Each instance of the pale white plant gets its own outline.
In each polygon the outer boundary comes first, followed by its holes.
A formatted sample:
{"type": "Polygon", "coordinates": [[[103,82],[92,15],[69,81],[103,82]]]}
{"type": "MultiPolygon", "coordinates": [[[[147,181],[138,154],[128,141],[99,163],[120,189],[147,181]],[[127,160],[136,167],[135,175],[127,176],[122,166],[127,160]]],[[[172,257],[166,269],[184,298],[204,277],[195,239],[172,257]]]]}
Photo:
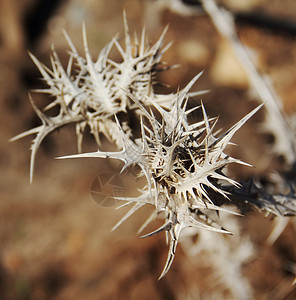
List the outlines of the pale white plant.
{"type": "Polygon", "coordinates": [[[141,138],[134,141],[129,140],[122,129],[120,133],[124,148],[118,152],[104,152],[99,150],[93,153],[88,153],[66,156],[61,158],[79,158],[86,157],[109,158],[121,160],[124,164],[121,171],[133,165],[138,165],[147,180],[147,186],[143,188],[139,197],[131,198],[121,198],[120,200],[128,201],[123,206],[131,204],[132,207],[116,226],[120,224],[136,211],[147,204],[155,206],[155,210],[149,219],[145,222],[140,231],[159,214],[163,213],[165,220],[163,225],[151,233],[145,235],[145,237],[165,231],[169,245],[168,258],[160,278],[166,274],[174,259],[176,248],[182,230],[188,227],[194,227],[229,234],[227,230],[220,226],[218,220],[213,216],[213,212],[225,211],[236,214],[231,210],[227,210],[216,203],[215,198],[209,197],[209,190],[221,195],[228,200],[228,194],[221,185],[224,182],[232,185],[239,186],[237,182],[223,174],[222,170],[230,163],[247,164],[229,156],[224,152],[235,132],[253,115],[257,112],[260,106],[255,109],[239,121],[225,133],[219,136],[214,130],[217,119],[209,119],[203,105],[187,110],[188,97],[187,93],[201,74],[197,74],[181,93],[176,93],[171,110],[162,109],[152,98],[148,99],[160,113],[160,120],[156,119],[152,109],[149,113],[136,98],[129,94],[141,110],[141,138]],[[191,124],[187,120],[188,113],[200,108],[204,117],[201,121],[191,124]]]}
{"type": "MultiPolygon", "coordinates": [[[[32,182],[35,157],[42,141],[48,134],[61,127],[70,123],[76,124],[78,152],[81,152],[83,136],[86,126],[88,126],[98,145],[100,145],[100,133],[119,146],[121,142],[117,135],[118,128],[113,115],[122,113],[126,116],[135,111],[135,107],[127,95],[126,90],[141,101],[147,96],[152,96],[156,101],[165,104],[169,103],[170,95],[154,95],[153,87],[156,73],[168,68],[160,62],[164,52],[170,47],[170,43],[163,47],[163,41],[167,28],[163,32],[157,42],[151,47],[148,42],[144,28],[139,42],[136,36],[132,43],[125,14],[124,12],[125,48],[120,45],[116,36],[101,50],[96,60],[93,60],[88,47],[85,26],[83,26],[83,42],[85,53],[85,58],[79,54],[66,32],[64,33],[70,48],[68,64],[65,70],[53,46],[52,48],[51,63],[51,69],[40,62],[34,55],[30,53],[32,59],[39,70],[48,88],[35,90],[35,92],[48,94],[52,100],[44,110],[44,112],[37,107],[30,95],[30,100],[35,111],[42,122],[42,125],[27,131],[11,139],[13,141],[31,134],[37,134],[32,144],[30,172],[30,178],[32,182]],[[110,52],[115,47],[121,58],[120,62],[111,59],[110,52]],[[56,106],[60,112],[54,117],[49,116],[46,111],[56,106]]],[[[121,126],[130,137],[132,133],[127,120],[123,120],[121,126]]]]}
{"type": "Polygon", "coordinates": [[[153,232],[143,235],[147,237],[165,231],[169,246],[168,257],[160,278],[166,274],[171,266],[182,231],[191,227],[199,231],[206,230],[227,234],[231,234],[221,223],[217,216],[221,211],[235,215],[240,214],[227,205],[232,204],[240,210],[242,206],[251,206],[270,213],[282,215],[295,214],[295,204],[290,199],[295,200],[294,194],[289,197],[272,197],[253,185],[240,184],[225,174],[228,165],[234,163],[248,166],[248,164],[227,154],[226,149],[235,133],[260,109],[260,105],[240,120],[226,132],[222,134],[214,129],[218,118],[209,118],[203,104],[189,109],[187,105],[190,97],[204,93],[204,91],[191,93],[191,89],[202,73],[195,76],[184,89],[168,95],[156,94],[153,88],[156,72],[166,69],[160,60],[170,44],[163,46],[165,30],[153,46],[149,46],[144,29],[139,42],[136,37],[131,41],[126,19],[124,16],[125,39],[125,47],[121,46],[116,37],[100,52],[96,60],[92,59],[88,48],[85,28],[83,28],[83,37],[85,57],[80,56],[66,33],[65,35],[71,50],[68,65],[65,70],[56,52],[52,48],[51,69],[45,66],[32,55],[31,56],[49,88],[40,91],[48,94],[54,99],[45,109],[58,107],[59,113],[54,118],[39,109],[30,98],[35,111],[42,121],[41,125],[17,136],[13,140],[32,134],[36,134],[32,147],[30,171],[30,179],[32,180],[35,156],[43,139],[54,130],[70,123],[75,123],[78,143],[78,152],[82,151],[82,142],[85,126],[89,127],[100,149],[96,152],[71,155],[61,158],[80,158],[91,157],[116,159],[123,162],[122,172],[127,168],[137,165],[140,170],[139,176],[145,176],[147,184],[141,188],[139,197],[118,198],[126,206],[132,206],[127,214],[115,225],[114,229],[141,208],[148,205],[155,209],[152,214],[139,230],[141,233],[149,223],[159,216],[164,217],[164,224],[153,232]],[[104,135],[118,147],[118,151],[106,152],[100,144],[100,134],[104,135]],[[131,116],[138,121],[139,134],[134,133],[129,121],[131,116]],[[198,110],[202,116],[200,120],[189,122],[189,114],[198,110]],[[122,58],[119,62],[111,59],[111,49],[116,49],[122,58]]]}

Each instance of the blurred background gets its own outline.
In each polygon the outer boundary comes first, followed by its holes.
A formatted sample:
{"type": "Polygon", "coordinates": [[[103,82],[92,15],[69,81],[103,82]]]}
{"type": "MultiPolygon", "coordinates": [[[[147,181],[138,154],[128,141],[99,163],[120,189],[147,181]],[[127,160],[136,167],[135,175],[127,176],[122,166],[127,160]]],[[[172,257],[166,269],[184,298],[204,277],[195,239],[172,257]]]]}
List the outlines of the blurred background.
{"type": "MultiPolygon", "coordinates": [[[[218,35],[209,18],[201,10],[198,1],[190,0],[184,1],[182,9],[174,5],[179,1],[148,0],[0,0],[0,101],[1,111],[0,186],[0,299],[213,299],[232,299],[225,291],[219,294],[216,282],[207,264],[194,264],[179,246],[172,269],[161,281],[157,281],[167,256],[164,234],[144,239],[138,239],[136,231],[146,218],[147,212],[139,212],[115,231],[109,231],[125,212],[111,207],[101,207],[89,196],[89,187],[96,176],[105,172],[118,172],[120,165],[106,160],[55,160],[55,156],[76,153],[75,127],[69,126],[51,134],[43,143],[37,156],[33,183],[29,184],[29,167],[31,136],[12,143],[7,141],[19,133],[39,125],[39,121],[32,108],[27,95],[30,90],[43,87],[38,70],[28,56],[28,50],[48,66],[52,43],[66,66],[68,56],[68,47],[63,34],[64,28],[82,56],[82,23],[85,22],[90,50],[93,57],[118,33],[123,38],[123,24],[122,11],[126,9],[130,32],[140,34],[143,26],[147,28],[147,34],[151,43],[155,42],[167,24],[169,28],[164,41],[174,43],[162,59],[169,65],[179,64],[179,68],[159,74],[159,79],[166,87],[155,87],[161,92],[168,93],[184,87],[193,76],[204,70],[203,77],[194,85],[193,90],[211,89],[211,93],[201,96],[209,116],[219,116],[218,127],[226,130],[259,103],[250,93],[247,79],[228,44],[218,35]]],[[[225,0],[221,2],[235,14],[238,32],[242,41],[256,53],[259,70],[270,76],[278,93],[283,101],[285,112],[291,116],[296,110],[296,0],[225,0]]],[[[272,220],[254,212],[239,220],[243,233],[249,236],[255,247],[255,255],[243,268],[243,273],[248,279],[253,290],[255,299],[296,299],[295,287],[291,285],[295,276],[291,267],[296,260],[296,240],[294,227],[289,225],[281,236],[272,246],[265,242],[271,230],[272,220]]],[[[262,133],[261,123],[265,115],[260,111],[233,139],[239,146],[230,149],[232,155],[252,164],[256,168],[235,167],[230,170],[236,180],[246,179],[253,175],[263,178],[272,172],[282,171],[282,161],[271,153],[272,136],[262,133]]],[[[138,181],[129,173],[124,183],[127,192],[134,192],[138,181]]],[[[33,94],[33,99],[40,108],[49,102],[46,95],[33,94]]],[[[84,141],[84,151],[97,147],[90,137],[84,141]]],[[[202,259],[206,261],[206,253],[202,259]]]]}

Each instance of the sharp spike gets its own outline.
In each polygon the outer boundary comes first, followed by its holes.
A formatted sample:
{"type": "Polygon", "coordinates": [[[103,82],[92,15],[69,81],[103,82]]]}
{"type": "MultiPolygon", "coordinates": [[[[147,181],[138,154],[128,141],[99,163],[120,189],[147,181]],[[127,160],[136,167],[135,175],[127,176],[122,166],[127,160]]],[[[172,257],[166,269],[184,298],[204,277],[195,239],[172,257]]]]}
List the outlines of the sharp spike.
{"type": "Polygon", "coordinates": [[[176,249],[178,242],[179,236],[182,229],[182,225],[178,224],[175,224],[171,229],[169,232],[170,236],[169,240],[170,240],[169,250],[166,263],[165,262],[165,266],[158,280],[162,279],[166,274],[169,270],[171,266],[175,256],[176,249]]]}
{"type": "Polygon", "coordinates": [[[172,222],[170,221],[164,224],[156,230],[150,233],[146,234],[140,237],[143,238],[144,238],[152,236],[157,234],[163,231],[169,231],[172,227],[172,222]]]}

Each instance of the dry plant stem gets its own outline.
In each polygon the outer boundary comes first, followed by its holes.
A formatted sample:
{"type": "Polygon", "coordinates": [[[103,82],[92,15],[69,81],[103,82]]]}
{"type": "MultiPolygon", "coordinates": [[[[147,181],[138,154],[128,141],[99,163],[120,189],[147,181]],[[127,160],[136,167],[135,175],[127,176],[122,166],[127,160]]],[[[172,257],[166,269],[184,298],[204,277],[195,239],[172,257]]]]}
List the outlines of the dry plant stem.
{"type": "MultiPolygon", "coordinates": [[[[230,194],[231,204],[233,204],[240,209],[242,213],[251,209],[254,208],[262,212],[280,217],[287,217],[296,215],[296,194],[293,188],[288,194],[277,194],[275,195],[267,193],[264,189],[257,186],[252,179],[247,182],[240,182],[240,186],[238,187],[228,185],[223,187],[224,190],[230,194]]],[[[225,202],[222,204],[227,204],[222,197],[220,201],[225,202]]]]}
{"type": "Polygon", "coordinates": [[[284,156],[289,164],[293,163],[296,157],[295,146],[295,136],[292,131],[292,130],[283,114],[282,102],[277,95],[270,81],[266,76],[262,76],[258,71],[250,55],[249,51],[240,41],[236,33],[234,20],[232,15],[223,8],[219,8],[215,1],[216,0],[201,0],[204,8],[207,13],[211,18],[213,23],[222,36],[227,39],[246,72],[252,88],[256,91],[261,100],[265,105],[268,114],[266,128],[274,134],[276,143],[274,151],[284,156]]]}

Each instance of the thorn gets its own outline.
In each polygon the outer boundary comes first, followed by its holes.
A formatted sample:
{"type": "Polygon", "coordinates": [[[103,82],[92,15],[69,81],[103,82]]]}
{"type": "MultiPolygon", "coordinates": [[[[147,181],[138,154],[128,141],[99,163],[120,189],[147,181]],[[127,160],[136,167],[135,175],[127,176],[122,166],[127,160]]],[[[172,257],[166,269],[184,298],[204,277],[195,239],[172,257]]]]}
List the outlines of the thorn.
{"type": "Polygon", "coordinates": [[[139,238],[144,238],[152,236],[157,234],[163,231],[167,231],[171,230],[172,226],[173,225],[171,221],[168,222],[164,224],[160,227],[154,231],[150,233],[144,235],[139,238]]]}

